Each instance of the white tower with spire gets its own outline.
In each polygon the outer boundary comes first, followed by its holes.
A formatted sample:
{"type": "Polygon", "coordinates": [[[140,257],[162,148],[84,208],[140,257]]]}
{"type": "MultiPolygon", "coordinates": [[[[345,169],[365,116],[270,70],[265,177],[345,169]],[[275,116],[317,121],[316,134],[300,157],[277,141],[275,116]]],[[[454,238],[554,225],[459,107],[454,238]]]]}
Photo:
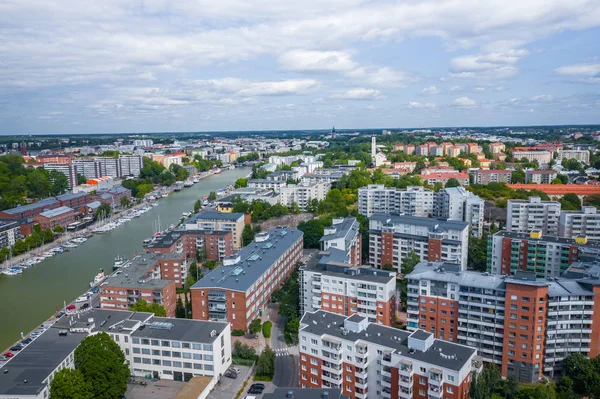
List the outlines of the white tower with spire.
{"type": "Polygon", "coordinates": [[[372,136],[371,151],[371,155],[373,163],[375,163],[376,151],[376,137],[374,136],[372,136]]]}

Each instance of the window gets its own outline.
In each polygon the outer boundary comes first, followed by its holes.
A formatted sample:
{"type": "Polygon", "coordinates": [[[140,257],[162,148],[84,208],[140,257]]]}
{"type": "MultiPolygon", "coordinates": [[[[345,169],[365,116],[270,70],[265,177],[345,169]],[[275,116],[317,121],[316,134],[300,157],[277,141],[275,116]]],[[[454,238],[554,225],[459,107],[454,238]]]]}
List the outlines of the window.
{"type": "Polygon", "coordinates": [[[454,382],[455,380],[454,376],[448,375],[447,376],[447,380],[451,382],[454,382]]]}
{"type": "Polygon", "coordinates": [[[140,352],[140,348],[136,347],[133,347],[133,353],[136,354],[140,354],[141,350],[140,352]]]}
{"type": "Polygon", "coordinates": [[[190,345],[191,347],[190,343],[182,343],[182,347],[186,349],[190,349],[190,345]]]}
{"type": "Polygon", "coordinates": [[[180,358],[181,356],[181,352],[179,352],[173,351],[172,353],[172,357],[180,358]]]}
{"type": "Polygon", "coordinates": [[[141,363],[141,358],[137,357],[134,357],[134,363],[141,363]]]}
{"type": "Polygon", "coordinates": [[[176,341],[173,341],[171,344],[172,347],[175,348],[181,348],[181,343],[176,341]]]}
{"type": "Polygon", "coordinates": [[[169,351],[164,351],[163,349],[162,354],[162,356],[169,357],[171,356],[171,352],[169,351]]]}
{"type": "Polygon", "coordinates": [[[167,366],[170,367],[172,363],[171,362],[170,360],[163,360],[162,362],[163,366],[167,366]]]}
{"type": "Polygon", "coordinates": [[[147,358],[142,358],[142,363],[145,364],[151,364],[151,359],[147,358]]]}
{"type": "Polygon", "coordinates": [[[132,343],[135,344],[139,344],[140,342],[139,338],[137,338],[133,337],[132,339],[132,343]]]}
{"type": "Polygon", "coordinates": [[[151,351],[150,353],[150,349],[144,348],[142,348],[142,354],[149,355],[150,355],[151,351]]]}
{"type": "Polygon", "coordinates": [[[152,350],[152,355],[155,356],[160,356],[160,350],[152,350]]]}
{"type": "Polygon", "coordinates": [[[454,391],[454,390],[452,386],[448,386],[447,385],[446,390],[449,393],[453,393],[454,391]]]}
{"type": "Polygon", "coordinates": [[[205,364],[204,369],[208,371],[213,371],[213,366],[211,365],[206,365],[205,364]]]}
{"type": "Polygon", "coordinates": [[[186,362],[184,363],[183,364],[184,368],[190,368],[191,370],[192,366],[192,363],[186,362]]]}
{"type": "Polygon", "coordinates": [[[206,351],[212,351],[213,349],[212,345],[208,344],[204,344],[206,345],[203,345],[203,350],[206,351]]]}
{"type": "Polygon", "coordinates": [[[311,364],[314,365],[318,365],[318,361],[316,359],[312,358],[311,359],[311,364]]]}
{"type": "Polygon", "coordinates": [[[161,344],[164,347],[170,347],[170,342],[168,341],[162,341],[161,344]]]}
{"type": "Polygon", "coordinates": [[[194,365],[194,369],[198,370],[202,370],[203,366],[202,368],[202,364],[199,364],[195,363],[194,365]]]}
{"type": "Polygon", "coordinates": [[[151,344],[154,346],[158,346],[160,345],[159,340],[151,340],[151,344]]]}
{"type": "Polygon", "coordinates": [[[202,360],[202,356],[203,355],[194,353],[193,355],[193,359],[196,360],[202,360]]]}
{"type": "Polygon", "coordinates": [[[183,358],[186,359],[190,359],[192,358],[191,353],[185,352],[183,352],[182,355],[183,358]]]}
{"type": "Polygon", "coordinates": [[[204,360],[207,361],[213,361],[213,356],[211,355],[204,355],[204,360]]]}
{"type": "Polygon", "coordinates": [[[192,345],[192,349],[197,350],[201,350],[202,347],[201,344],[193,343],[192,345]]]}

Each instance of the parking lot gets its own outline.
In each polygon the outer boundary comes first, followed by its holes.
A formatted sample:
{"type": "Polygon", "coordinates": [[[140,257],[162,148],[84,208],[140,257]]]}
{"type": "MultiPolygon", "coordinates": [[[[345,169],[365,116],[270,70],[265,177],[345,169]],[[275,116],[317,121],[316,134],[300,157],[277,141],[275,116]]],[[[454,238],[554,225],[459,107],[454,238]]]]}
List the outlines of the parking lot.
{"type": "MultiPolygon", "coordinates": [[[[222,377],[221,384],[216,386],[213,390],[208,396],[208,399],[229,399],[234,398],[242,386],[244,381],[246,381],[250,375],[250,367],[244,366],[235,366],[241,370],[239,375],[237,379],[233,379],[225,377],[222,377]]],[[[246,392],[249,389],[250,385],[247,385],[245,389],[244,394],[239,398],[243,399],[247,395],[246,392]]]]}

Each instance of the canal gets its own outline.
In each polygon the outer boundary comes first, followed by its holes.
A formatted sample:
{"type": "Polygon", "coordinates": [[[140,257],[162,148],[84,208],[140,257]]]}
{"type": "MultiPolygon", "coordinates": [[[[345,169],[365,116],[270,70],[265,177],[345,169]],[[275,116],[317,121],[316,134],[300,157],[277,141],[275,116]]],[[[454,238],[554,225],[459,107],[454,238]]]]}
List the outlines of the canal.
{"type": "Polygon", "coordinates": [[[102,267],[106,271],[112,271],[114,257],[119,254],[130,259],[134,254],[142,251],[142,240],[154,234],[156,222],[159,218],[163,230],[172,224],[177,224],[184,212],[192,210],[195,200],[207,195],[212,191],[234,183],[237,178],[243,177],[249,173],[249,168],[239,168],[208,177],[193,186],[174,193],[158,201],[159,205],[137,218],[108,233],[94,235],[86,242],[68,252],[56,255],[15,276],[0,275],[0,351],[19,340],[21,331],[26,334],[52,315],[57,307],[62,308],[65,301],[69,303],[89,288],[89,283],[102,267]]]}

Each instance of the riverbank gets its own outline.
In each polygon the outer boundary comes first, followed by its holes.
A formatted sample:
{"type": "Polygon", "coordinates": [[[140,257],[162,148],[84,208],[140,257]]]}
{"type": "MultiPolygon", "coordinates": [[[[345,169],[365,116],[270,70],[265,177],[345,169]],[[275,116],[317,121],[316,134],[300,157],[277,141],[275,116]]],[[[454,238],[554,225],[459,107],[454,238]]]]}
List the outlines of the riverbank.
{"type": "Polygon", "coordinates": [[[128,259],[143,251],[142,242],[144,238],[152,235],[158,218],[164,225],[177,224],[183,212],[191,209],[195,201],[218,189],[234,183],[235,180],[248,174],[247,167],[225,171],[209,176],[193,186],[174,193],[158,201],[159,205],[137,218],[119,228],[107,233],[93,235],[88,241],[66,253],[61,253],[26,271],[22,274],[14,276],[0,275],[0,313],[4,315],[3,326],[0,330],[0,347],[5,347],[19,338],[21,332],[31,331],[55,312],[56,308],[62,309],[65,303],[70,303],[89,287],[89,283],[101,268],[111,271],[115,256],[119,255],[128,259]]]}

